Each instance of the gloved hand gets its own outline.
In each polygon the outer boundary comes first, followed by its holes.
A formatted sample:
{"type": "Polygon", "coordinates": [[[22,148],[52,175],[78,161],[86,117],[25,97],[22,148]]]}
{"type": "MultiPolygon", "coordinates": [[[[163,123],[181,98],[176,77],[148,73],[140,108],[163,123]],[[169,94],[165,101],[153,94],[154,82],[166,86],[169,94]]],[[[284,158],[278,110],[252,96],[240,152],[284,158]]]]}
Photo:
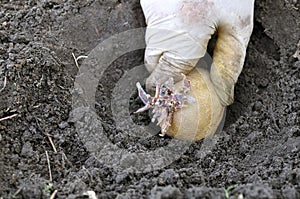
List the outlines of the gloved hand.
{"type": "Polygon", "coordinates": [[[146,81],[146,88],[148,91],[153,89],[157,82],[162,83],[172,76],[176,82],[182,79],[181,73],[188,74],[195,66],[199,59],[205,55],[208,42],[213,34],[217,32],[218,36],[213,55],[213,65],[211,66],[210,77],[220,101],[225,106],[233,103],[234,93],[234,86],[242,69],[246,53],[247,46],[253,27],[254,0],[162,0],[141,0],[141,5],[147,22],[146,40],[145,63],[148,70],[151,74],[146,81]]]}

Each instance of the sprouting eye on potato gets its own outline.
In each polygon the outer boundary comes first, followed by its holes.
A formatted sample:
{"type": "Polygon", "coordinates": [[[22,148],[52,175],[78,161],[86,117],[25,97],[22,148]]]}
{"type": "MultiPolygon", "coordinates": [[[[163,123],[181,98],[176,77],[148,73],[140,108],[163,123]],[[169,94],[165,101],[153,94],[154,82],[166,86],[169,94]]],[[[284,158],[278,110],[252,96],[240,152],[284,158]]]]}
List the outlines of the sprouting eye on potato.
{"type": "Polygon", "coordinates": [[[207,70],[199,68],[196,68],[192,71],[178,83],[174,84],[172,78],[163,84],[158,84],[156,87],[156,92],[154,97],[152,97],[144,91],[138,82],[137,85],[139,96],[144,103],[146,105],[135,112],[137,113],[142,112],[151,108],[153,109],[153,114],[152,123],[157,119],[157,123],[161,128],[161,136],[167,135],[179,139],[197,141],[207,136],[214,134],[218,128],[223,116],[225,108],[221,104],[215,91],[207,70]]]}

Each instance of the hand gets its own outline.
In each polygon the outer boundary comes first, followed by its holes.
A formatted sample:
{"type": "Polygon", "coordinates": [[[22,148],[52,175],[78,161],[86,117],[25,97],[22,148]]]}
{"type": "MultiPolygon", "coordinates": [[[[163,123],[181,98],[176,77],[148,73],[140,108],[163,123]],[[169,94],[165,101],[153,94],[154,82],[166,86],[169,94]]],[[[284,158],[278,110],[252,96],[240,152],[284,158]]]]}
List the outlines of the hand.
{"type": "Polygon", "coordinates": [[[234,93],[234,86],[242,69],[246,53],[246,50],[253,27],[253,22],[254,0],[185,0],[141,0],[141,5],[147,22],[146,41],[145,62],[147,69],[151,74],[146,81],[146,90],[152,90],[157,82],[162,83],[172,76],[176,82],[182,79],[181,73],[188,74],[195,66],[199,59],[205,55],[208,42],[216,31],[218,36],[213,55],[213,63],[211,67],[210,76],[217,94],[221,103],[225,106],[229,105],[233,103],[234,93]]]}

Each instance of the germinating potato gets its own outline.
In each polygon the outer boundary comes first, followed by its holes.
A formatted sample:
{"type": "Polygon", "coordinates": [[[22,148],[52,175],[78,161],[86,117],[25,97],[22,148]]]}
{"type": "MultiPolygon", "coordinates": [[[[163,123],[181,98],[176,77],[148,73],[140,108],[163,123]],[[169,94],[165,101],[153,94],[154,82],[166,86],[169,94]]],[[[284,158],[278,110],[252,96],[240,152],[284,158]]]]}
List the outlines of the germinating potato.
{"type": "MultiPolygon", "coordinates": [[[[218,127],[223,117],[225,107],[221,105],[218,97],[215,91],[207,70],[196,68],[186,76],[190,80],[191,88],[190,95],[196,99],[196,102],[191,104],[186,104],[186,106],[179,110],[174,112],[173,119],[171,125],[166,133],[168,135],[179,139],[192,140],[196,141],[201,139],[209,135],[214,134],[218,127]]],[[[175,89],[180,87],[182,85],[182,81],[175,84],[175,89]]]]}

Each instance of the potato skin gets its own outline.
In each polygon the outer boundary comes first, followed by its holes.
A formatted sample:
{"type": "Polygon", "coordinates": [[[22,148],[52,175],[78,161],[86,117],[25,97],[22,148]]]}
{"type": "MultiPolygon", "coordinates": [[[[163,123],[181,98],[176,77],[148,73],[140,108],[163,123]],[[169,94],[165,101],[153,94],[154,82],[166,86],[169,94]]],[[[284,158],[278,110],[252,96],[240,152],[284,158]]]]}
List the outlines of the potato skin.
{"type": "MultiPolygon", "coordinates": [[[[191,90],[190,95],[196,99],[196,102],[192,104],[186,104],[186,106],[180,110],[174,113],[173,121],[169,129],[166,134],[177,139],[198,141],[207,136],[214,134],[218,127],[223,117],[225,107],[221,105],[210,78],[208,71],[205,69],[200,68],[196,68],[187,75],[187,77],[191,83],[191,90]]],[[[182,81],[176,83],[175,88],[180,88],[182,81]]]]}

